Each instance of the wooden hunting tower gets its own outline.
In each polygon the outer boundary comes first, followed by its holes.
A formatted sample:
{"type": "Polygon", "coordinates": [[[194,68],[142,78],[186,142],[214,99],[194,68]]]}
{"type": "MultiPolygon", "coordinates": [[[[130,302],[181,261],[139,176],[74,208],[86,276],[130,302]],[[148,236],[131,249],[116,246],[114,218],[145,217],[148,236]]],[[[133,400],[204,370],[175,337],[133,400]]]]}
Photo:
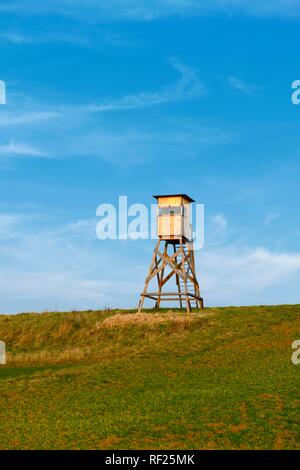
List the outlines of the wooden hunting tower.
{"type": "Polygon", "coordinates": [[[177,194],[173,195],[155,195],[154,198],[158,201],[157,224],[158,240],[155,248],[143,291],[140,296],[139,309],[140,313],[143,308],[145,297],[156,301],[155,307],[159,308],[161,301],[178,301],[181,309],[185,304],[187,312],[191,311],[193,306],[197,309],[203,308],[203,299],[200,294],[199,284],[196,277],[194,256],[193,239],[193,233],[191,223],[191,204],[195,200],[184,194],[177,194]],[[162,289],[171,278],[175,279],[177,287],[170,292],[166,292],[162,289]],[[158,291],[154,292],[148,292],[150,280],[157,278],[158,291]],[[163,251],[160,251],[160,244],[164,241],[164,246],[163,251]]]}

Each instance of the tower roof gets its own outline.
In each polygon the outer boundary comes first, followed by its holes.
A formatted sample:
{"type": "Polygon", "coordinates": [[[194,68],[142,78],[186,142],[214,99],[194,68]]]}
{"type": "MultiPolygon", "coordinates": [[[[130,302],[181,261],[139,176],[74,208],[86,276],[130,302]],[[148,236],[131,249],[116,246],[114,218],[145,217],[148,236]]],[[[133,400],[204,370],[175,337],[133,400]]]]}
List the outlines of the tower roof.
{"type": "Polygon", "coordinates": [[[188,201],[190,202],[194,202],[196,201],[187,195],[185,194],[165,194],[163,195],[155,195],[153,196],[155,199],[167,197],[182,197],[188,201]]]}

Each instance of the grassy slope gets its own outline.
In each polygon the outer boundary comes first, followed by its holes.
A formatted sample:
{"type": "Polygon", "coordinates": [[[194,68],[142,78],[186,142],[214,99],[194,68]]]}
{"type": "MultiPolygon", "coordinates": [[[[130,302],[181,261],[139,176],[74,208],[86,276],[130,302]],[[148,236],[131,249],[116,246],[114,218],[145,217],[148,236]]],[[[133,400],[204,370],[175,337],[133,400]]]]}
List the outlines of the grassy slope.
{"type": "Polygon", "coordinates": [[[134,316],[128,311],[25,314],[14,316],[0,316],[0,338],[6,341],[9,353],[7,366],[0,366],[0,449],[89,448],[121,449],[128,448],[152,448],[261,449],[300,448],[299,406],[300,402],[300,367],[291,364],[291,342],[300,338],[300,306],[265,307],[206,309],[205,316],[164,313],[165,315],[149,312],[143,317],[134,316]]]}

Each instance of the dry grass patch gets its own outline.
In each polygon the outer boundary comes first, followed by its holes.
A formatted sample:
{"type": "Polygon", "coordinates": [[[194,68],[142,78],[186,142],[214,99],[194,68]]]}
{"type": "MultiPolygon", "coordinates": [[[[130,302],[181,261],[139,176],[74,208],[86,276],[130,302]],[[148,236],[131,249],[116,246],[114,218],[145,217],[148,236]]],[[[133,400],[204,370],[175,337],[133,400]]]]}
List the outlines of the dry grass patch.
{"type": "Polygon", "coordinates": [[[175,313],[171,311],[166,312],[168,313],[158,314],[141,313],[127,314],[117,314],[107,318],[102,322],[97,322],[96,327],[98,329],[105,327],[107,328],[116,327],[125,327],[131,325],[144,325],[147,327],[166,323],[180,326],[184,325],[188,325],[192,322],[199,319],[207,316],[207,314],[199,314],[193,313],[189,314],[175,313]]]}
{"type": "Polygon", "coordinates": [[[194,320],[191,316],[185,315],[177,315],[173,313],[159,314],[151,314],[138,313],[134,314],[118,314],[107,318],[102,322],[96,326],[115,327],[132,325],[138,325],[142,324],[148,327],[154,325],[167,323],[171,322],[179,324],[184,324],[189,323],[194,320]]]}
{"type": "Polygon", "coordinates": [[[85,349],[79,348],[74,347],[72,348],[67,348],[61,351],[55,351],[45,350],[39,351],[19,352],[15,354],[7,353],[7,362],[9,366],[13,366],[35,364],[52,364],[77,363],[87,358],[89,354],[89,348],[83,348],[85,349]]]}

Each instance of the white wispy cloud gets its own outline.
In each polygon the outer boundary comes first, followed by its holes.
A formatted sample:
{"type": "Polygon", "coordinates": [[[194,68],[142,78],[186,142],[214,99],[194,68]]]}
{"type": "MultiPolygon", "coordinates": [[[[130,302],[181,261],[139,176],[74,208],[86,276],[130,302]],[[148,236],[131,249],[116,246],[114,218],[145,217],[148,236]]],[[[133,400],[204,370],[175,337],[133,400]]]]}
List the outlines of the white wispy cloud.
{"type": "Polygon", "coordinates": [[[4,43],[23,44],[27,42],[28,42],[28,38],[21,33],[14,31],[4,31],[0,32],[0,43],[4,43]]]}
{"type": "Polygon", "coordinates": [[[205,92],[204,86],[193,69],[183,64],[176,59],[171,59],[170,64],[180,75],[179,79],[174,83],[164,87],[160,90],[152,92],[145,91],[130,95],[125,95],[122,97],[109,100],[104,98],[101,102],[78,106],[76,105],[68,105],[56,107],[52,105],[49,106],[30,101],[26,103],[26,97],[23,97],[24,104],[21,99],[14,98],[14,103],[18,102],[18,106],[24,109],[3,110],[0,116],[0,127],[21,125],[19,124],[37,123],[41,121],[57,120],[59,118],[67,120],[75,115],[79,118],[83,118],[90,114],[111,111],[118,111],[135,109],[148,107],[196,98],[202,96],[205,92]]]}
{"type": "Polygon", "coordinates": [[[110,100],[104,99],[97,104],[89,105],[50,105],[38,103],[30,97],[16,94],[11,94],[12,102],[3,111],[0,116],[0,128],[12,128],[14,139],[6,143],[0,144],[0,155],[56,158],[87,155],[98,156],[109,161],[136,162],[159,156],[168,147],[175,155],[179,153],[186,156],[193,156],[196,148],[206,145],[217,145],[231,142],[233,137],[227,131],[194,125],[194,128],[184,127],[171,125],[164,129],[161,124],[158,131],[155,125],[152,131],[142,129],[141,122],[135,123],[131,120],[129,128],[122,126],[122,130],[116,129],[114,125],[110,126],[110,121],[102,122],[97,115],[110,111],[121,111],[158,106],[201,97],[205,93],[204,88],[195,71],[173,58],[170,62],[172,66],[180,75],[177,81],[154,92],[142,92],[110,100]],[[78,127],[74,133],[74,121],[78,127]],[[61,128],[65,129],[62,136],[61,128]],[[59,134],[59,138],[54,137],[59,134]]]}
{"type": "Polygon", "coordinates": [[[204,87],[194,70],[181,63],[173,58],[170,62],[174,69],[180,73],[180,79],[175,83],[155,92],[141,92],[134,95],[126,95],[119,99],[111,100],[110,101],[106,100],[98,104],[92,104],[86,108],[87,111],[92,112],[99,112],[134,109],[141,108],[174,102],[186,99],[194,98],[200,96],[204,93],[204,87]]]}
{"type": "Polygon", "coordinates": [[[166,152],[172,155],[174,159],[184,157],[192,159],[202,153],[203,149],[212,146],[227,145],[235,141],[235,136],[227,130],[204,126],[200,126],[183,131],[177,126],[173,126],[169,125],[167,129],[155,130],[152,133],[144,131],[140,127],[134,128],[128,128],[120,131],[105,129],[100,127],[88,132],[80,132],[75,136],[73,135],[69,138],[67,143],[62,143],[62,148],[56,152],[64,155],[77,156],[97,156],[102,159],[113,163],[132,164],[139,164],[155,159],[164,158],[166,152]]]}
{"type": "Polygon", "coordinates": [[[213,222],[219,227],[223,229],[224,228],[227,226],[227,220],[222,214],[218,214],[213,217],[213,222]]]}
{"type": "Polygon", "coordinates": [[[16,214],[8,213],[0,213],[0,239],[5,238],[3,239],[10,238],[16,227],[18,227],[20,223],[20,219],[16,214]]]}
{"type": "Polygon", "coordinates": [[[272,223],[280,218],[280,214],[273,212],[272,212],[268,214],[267,215],[264,222],[266,226],[270,226],[272,223]]]}
{"type": "Polygon", "coordinates": [[[29,124],[42,121],[53,119],[61,116],[61,112],[53,111],[26,111],[22,112],[8,111],[4,112],[0,114],[0,127],[20,125],[21,124],[29,124]]]}
{"type": "Polygon", "coordinates": [[[0,146],[0,154],[31,156],[46,156],[50,158],[61,158],[86,155],[97,156],[112,162],[139,162],[159,157],[169,150],[174,156],[179,155],[193,158],[203,146],[226,144],[236,140],[236,136],[228,129],[205,125],[201,122],[192,121],[183,123],[172,120],[160,123],[159,128],[152,122],[150,128],[139,120],[132,118],[129,125],[116,127],[114,123],[116,118],[101,120],[101,114],[110,111],[123,112],[128,110],[158,106],[201,97],[205,92],[204,88],[195,71],[173,58],[171,63],[175,70],[180,73],[179,79],[173,83],[155,92],[144,92],[111,100],[102,100],[98,105],[49,105],[36,102],[30,97],[16,94],[12,95],[13,100],[8,109],[4,109],[0,116],[0,128],[8,128],[13,135],[13,140],[0,146]]]}
{"type": "Polygon", "coordinates": [[[200,279],[202,280],[203,293],[210,305],[239,305],[299,303],[300,261],[300,252],[290,253],[276,252],[263,247],[249,248],[227,244],[215,250],[204,251],[201,255],[201,269],[199,268],[200,279]]]}
{"type": "Polygon", "coordinates": [[[0,213],[0,261],[1,265],[0,282],[0,313],[14,313],[22,311],[38,311],[49,309],[102,308],[106,305],[116,305],[119,301],[121,306],[130,305],[129,301],[130,297],[134,298],[139,286],[135,278],[129,279],[126,273],[119,272],[118,277],[107,269],[100,268],[110,265],[110,255],[96,238],[96,226],[97,220],[83,219],[54,226],[49,226],[49,221],[46,214],[36,214],[32,212],[29,216],[18,213],[0,213]],[[120,298],[116,299],[114,286],[117,281],[120,298]]]}
{"type": "Polygon", "coordinates": [[[37,148],[25,143],[18,143],[12,140],[7,144],[4,144],[0,145],[0,155],[24,156],[44,157],[48,154],[37,148]]]}
{"type": "Polygon", "coordinates": [[[230,76],[228,79],[228,80],[230,87],[241,92],[245,94],[250,94],[257,89],[257,87],[247,84],[246,82],[236,77],[230,76]]]}
{"type": "MultiPolygon", "coordinates": [[[[52,32],[47,32],[31,34],[13,30],[4,31],[0,32],[0,44],[12,44],[17,45],[53,43],[64,43],[75,44],[80,45],[86,47],[91,47],[92,44],[90,40],[87,36],[82,34],[80,31],[64,30],[60,31],[56,29],[52,32]]],[[[0,9],[1,12],[1,6],[0,9]]]]}

